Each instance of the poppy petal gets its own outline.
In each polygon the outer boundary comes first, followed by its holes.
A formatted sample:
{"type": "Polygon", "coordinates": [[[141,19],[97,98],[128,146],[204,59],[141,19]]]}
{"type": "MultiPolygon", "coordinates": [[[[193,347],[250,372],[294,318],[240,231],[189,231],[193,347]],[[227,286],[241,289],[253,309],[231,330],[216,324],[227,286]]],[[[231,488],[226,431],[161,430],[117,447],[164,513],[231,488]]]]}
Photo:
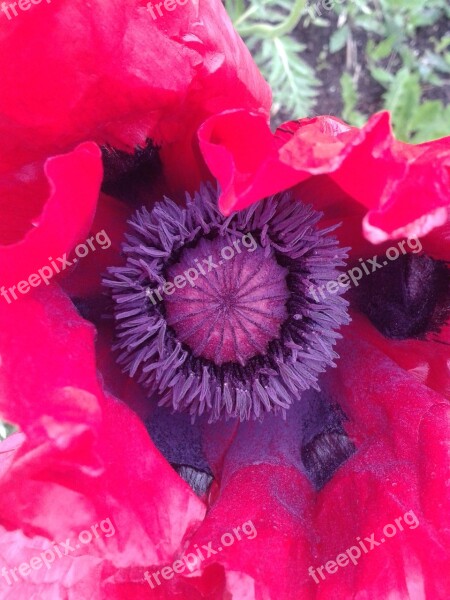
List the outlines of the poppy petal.
{"type": "Polygon", "coordinates": [[[301,193],[301,184],[314,175],[328,175],[352,200],[365,208],[366,213],[362,223],[364,236],[373,244],[408,236],[423,236],[446,222],[448,215],[448,187],[450,179],[450,137],[414,147],[394,140],[389,114],[385,112],[374,115],[361,130],[351,127],[334,117],[317,117],[284,124],[273,135],[262,116],[241,110],[213,116],[200,128],[199,135],[201,149],[207,164],[222,186],[222,195],[219,202],[224,215],[243,208],[264,197],[294,187],[301,193]],[[242,138],[255,142],[252,149],[243,144],[242,138]]]}
{"type": "Polygon", "coordinates": [[[93,143],[87,142],[80,145],[70,153],[49,158],[45,163],[44,170],[48,183],[38,186],[34,178],[30,190],[27,185],[8,186],[12,193],[2,210],[2,226],[7,232],[10,222],[16,237],[12,240],[10,232],[5,244],[0,245],[0,280],[2,285],[9,286],[29,278],[31,273],[36,273],[46,265],[53,275],[59,271],[49,266],[51,258],[55,260],[72,250],[77,243],[87,236],[94,217],[102,174],[102,168],[99,148],[93,143]],[[37,197],[42,204],[39,214],[31,220],[29,201],[30,196],[34,205],[37,197]]]}
{"type": "MultiPolygon", "coordinates": [[[[98,564],[105,561],[130,581],[138,574],[141,581],[146,567],[170,561],[188,531],[203,519],[205,507],[154,447],[141,421],[120,401],[104,394],[97,378],[93,339],[94,329],[79,317],[70,302],[53,284],[16,304],[1,309],[0,316],[0,355],[2,360],[0,374],[0,407],[3,416],[19,425],[23,433],[12,458],[6,453],[8,463],[2,470],[0,502],[3,525],[36,541],[36,536],[58,542],[76,535],[108,517],[115,526],[115,534],[83,548],[82,555],[93,555],[97,558],[83,572],[98,581],[98,564]]],[[[17,567],[30,553],[30,541],[17,532],[13,556],[8,553],[8,564],[17,567]]],[[[65,574],[60,586],[75,586],[80,577],[62,559],[51,578],[65,574]]],[[[37,574],[35,593],[43,598],[50,589],[37,574]]]]}
{"type": "Polygon", "coordinates": [[[107,5],[99,0],[94,0],[88,4],[80,0],[35,6],[7,24],[0,36],[0,112],[2,119],[0,142],[2,149],[1,172],[8,172],[25,164],[42,160],[50,154],[61,153],[88,138],[131,153],[138,146],[144,147],[147,139],[166,146],[164,160],[179,179],[184,172],[187,181],[194,179],[188,170],[199,171],[200,164],[192,157],[195,130],[206,117],[225,109],[239,107],[269,112],[271,100],[270,89],[259,72],[248,50],[233,28],[221,1],[172,3],[171,10],[155,17],[143,0],[120,0],[107,5]]]}

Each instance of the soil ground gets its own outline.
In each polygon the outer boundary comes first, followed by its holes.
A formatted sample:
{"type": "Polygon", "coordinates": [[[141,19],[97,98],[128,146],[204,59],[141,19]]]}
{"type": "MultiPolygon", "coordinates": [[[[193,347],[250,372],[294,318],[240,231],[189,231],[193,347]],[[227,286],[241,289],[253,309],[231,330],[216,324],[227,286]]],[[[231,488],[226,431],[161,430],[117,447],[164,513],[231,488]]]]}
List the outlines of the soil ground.
{"type": "MultiPolygon", "coordinates": [[[[335,13],[329,12],[326,17],[331,27],[320,27],[311,25],[307,28],[301,21],[295,32],[296,38],[306,45],[306,49],[302,54],[303,58],[314,68],[317,77],[322,83],[315,108],[315,114],[327,114],[340,116],[342,112],[342,101],[340,89],[340,77],[347,68],[347,47],[333,54],[329,52],[329,40],[331,35],[337,27],[338,18],[335,13]]],[[[353,76],[355,69],[358,74],[357,83],[358,87],[359,101],[356,108],[365,114],[372,114],[383,108],[382,95],[386,90],[372,78],[368,69],[365,51],[368,38],[372,37],[376,42],[381,41],[378,37],[359,29],[353,32],[353,53],[349,71],[353,76]]],[[[449,33],[450,26],[448,20],[444,18],[433,26],[419,29],[415,38],[408,44],[418,55],[431,46],[434,39],[439,40],[449,33]]],[[[446,104],[450,104],[450,85],[439,87],[434,86],[424,90],[424,99],[440,99],[446,104]]],[[[393,72],[397,70],[400,64],[398,56],[393,55],[384,61],[383,66],[393,72]]]]}

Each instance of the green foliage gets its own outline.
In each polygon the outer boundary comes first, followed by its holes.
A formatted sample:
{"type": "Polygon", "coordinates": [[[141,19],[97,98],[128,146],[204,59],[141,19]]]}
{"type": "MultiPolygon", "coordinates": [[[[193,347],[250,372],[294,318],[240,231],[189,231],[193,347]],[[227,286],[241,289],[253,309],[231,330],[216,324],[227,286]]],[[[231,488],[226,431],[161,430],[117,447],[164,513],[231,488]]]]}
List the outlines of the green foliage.
{"type": "Polygon", "coordinates": [[[426,101],[417,106],[410,122],[411,140],[414,143],[421,143],[432,139],[436,139],[445,136],[450,135],[450,105],[444,106],[441,100],[426,101]]]}
{"type": "Polygon", "coordinates": [[[346,46],[349,33],[349,28],[347,24],[346,24],[341,27],[336,29],[331,36],[329,44],[329,49],[331,53],[335,53],[341,50],[346,46]]]}
{"type": "Polygon", "coordinates": [[[398,71],[387,91],[384,96],[385,108],[391,112],[397,135],[400,139],[408,140],[410,132],[410,124],[419,104],[421,92],[419,80],[419,76],[415,73],[411,73],[408,68],[404,67],[398,71]]]}
{"type": "Polygon", "coordinates": [[[298,117],[308,116],[313,108],[319,82],[316,78],[313,69],[298,56],[305,47],[289,36],[282,37],[266,38],[259,42],[254,39],[248,41],[249,47],[257,63],[270,84],[273,91],[275,106],[298,117]]]}
{"type": "Polygon", "coordinates": [[[260,69],[273,90],[274,112],[279,110],[296,115],[296,118],[309,115],[314,106],[319,82],[315,76],[314,71],[301,57],[301,53],[305,50],[305,46],[297,41],[291,34],[301,18],[305,5],[305,0],[253,0],[246,8],[240,0],[227,0],[227,9],[232,16],[235,26],[244,39],[260,69]]]}
{"type": "MultiPolygon", "coordinates": [[[[439,35],[434,36],[432,27],[442,23],[443,18],[450,19],[450,0],[337,0],[331,10],[305,11],[306,0],[224,0],[235,26],[246,42],[263,74],[271,85],[274,96],[274,109],[294,118],[311,115],[313,110],[320,110],[320,99],[331,92],[323,85],[320,91],[320,76],[332,68],[335,72],[338,57],[343,59],[339,68],[341,97],[343,108],[340,116],[349,123],[360,126],[366,121],[369,112],[384,109],[391,110],[394,130],[399,139],[414,142],[450,135],[450,108],[435,97],[446,97],[441,91],[450,85],[450,33],[439,39],[439,35]],[[330,29],[328,39],[317,57],[316,72],[303,57],[306,49],[302,41],[302,32],[311,34],[311,28],[322,34],[325,28],[330,29]],[[417,44],[417,33],[421,33],[421,43],[417,44]],[[423,27],[431,28],[425,36],[423,27]]],[[[307,0],[310,6],[319,6],[322,0],[307,0]]]]}
{"type": "MultiPolygon", "coordinates": [[[[364,11],[359,1],[347,3],[336,8],[339,18],[349,29],[349,34],[363,30],[369,38],[366,46],[364,59],[372,78],[386,90],[382,97],[383,105],[379,107],[391,111],[394,130],[398,139],[417,142],[450,134],[450,124],[448,118],[448,110],[440,100],[426,100],[426,94],[434,87],[439,88],[449,83],[450,68],[450,35],[440,40],[429,39],[429,47],[423,50],[415,47],[415,38],[420,28],[433,26],[444,17],[450,17],[450,5],[447,0],[379,0],[375,2],[366,2],[364,11]]],[[[360,121],[360,114],[348,109],[344,98],[346,117],[353,125],[360,121]]],[[[348,82],[341,80],[341,86],[344,94],[344,86],[348,86],[348,82]]],[[[359,103],[353,98],[354,107],[359,103]]]]}
{"type": "Polygon", "coordinates": [[[353,79],[348,73],[344,72],[340,79],[341,91],[343,102],[343,107],[342,116],[343,120],[358,126],[362,126],[366,120],[366,116],[355,109],[358,101],[358,96],[353,79]]]}
{"type": "Polygon", "coordinates": [[[245,4],[243,0],[225,0],[225,6],[228,13],[233,22],[236,22],[239,17],[245,12],[245,4]]]}
{"type": "Polygon", "coordinates": [[[420,143],[428,140],[450,135],[450,104],[446,108],[440,100],[429,100],[421,101],[421,91],[419,74],[410,72],[406,67],[399,70],[393,78],[392,82],[384,96],[385,107],[391,111],[397,137],[400,139],[420,143]]]}

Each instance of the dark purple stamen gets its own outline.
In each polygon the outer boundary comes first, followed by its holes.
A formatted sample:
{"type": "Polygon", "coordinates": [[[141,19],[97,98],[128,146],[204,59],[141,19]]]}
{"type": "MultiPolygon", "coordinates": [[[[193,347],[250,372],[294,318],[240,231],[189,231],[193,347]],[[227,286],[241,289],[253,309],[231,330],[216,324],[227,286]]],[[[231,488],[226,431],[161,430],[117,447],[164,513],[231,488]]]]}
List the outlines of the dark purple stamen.
{"type": "Polygon", "coordinates": [[[103,192],[132,204],[139,198],[141,189],[148,190],[162,171],[158,148],[148,139],[145,147],[137,147],[133,153],[128,153],[109,146],[103,146],[101,150],[104,175],[102,185],[103,192]]]}
{"type": "Polygon", "coordinates": [[[187,197],[187,205],[184,209],[167,199],[156,205],[151,213],[143,207],[131,220],[132,231],[123,247],[127,265],[109,269],[110,275],[103,283],[112,289],[117,327],[118,360],[126,372],[135,377],[152,392],[158,390],[161,404],[196,416],[208,411],[211,422],[225,415],[242,419],[258,418],[265,412],[284,412],[308,387],[318,389],[317,378],[338,356],[331,348],[340,334],[336,331],[347,322],[347,302],[338,295],[329,294],[318,303],[309,295],[308,288],[325,284],[338,276],[337,267],[345,265],[346,249],[338,249],[336,239],[327,235],[336,227],[320,230],[316,226],[322,215],[286,194],[264,200],[226,218],[217,209],[217,191],[205,185],[193,198],[187,197]],[[189,269],[196,269],[197,275],[192,286],[187,274],[189,269]],[[180,277],[189,282],[183,286],[180,277]],[[232,248],[223,254],[224,247],[232,248]]]}
{"type": "Polygon", "coordinates": [[[375,327],[387,338],[401,340],[411,338],[423,339],[427,333],[438,332],[448,319],[450,311],[450,272],[449,265],[425,255],[407,254],[388,264],[382,269],[361,281],[360,286],[353,293],[356,298],[359,309],[366,314],[375,327]]]}
{"type": "Polygon", "coordinates": [[[332,405],[329,401],[327,391],[323,390],[319,393],[314,391],[304,396],[307,407],[303,424],[304,428],[301,449],[301,456],[304,467],[309,478],[316,489],[320,489],[329,481],[340,466],[355,453],[356,449],[354,444],[345,431],[343,423],[346,419],[340,408],[336,405],[332,405]]]}

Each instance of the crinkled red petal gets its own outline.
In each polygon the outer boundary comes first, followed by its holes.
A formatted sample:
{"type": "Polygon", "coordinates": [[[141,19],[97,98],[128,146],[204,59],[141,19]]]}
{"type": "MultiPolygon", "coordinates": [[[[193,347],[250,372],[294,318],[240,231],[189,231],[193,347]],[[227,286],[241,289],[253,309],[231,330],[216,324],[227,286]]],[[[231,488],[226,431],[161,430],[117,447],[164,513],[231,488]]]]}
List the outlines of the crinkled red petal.
{"type": "Polygon", "coordinates": [[[201,128],[199,134],[202,153],[211,171],[220,182],[222,189],[220,205],[224,214],[244,208],[268,195],[286,190],[309,179],[315,175],[328,175],[350,199],[366,209],[362,225],[364,236],[373,243],[409,236],[423,236],[446,222],[450,203],[448,193],[450,178],[450,137],[414,147],[398,142],[393,136],[388,113],[375,114],[360,131],[332,117],[317,117],[284,124],[272,135],[264,117],[241,110],[213,116],[201,128]]]}
{"type": "Polygon", "coordinates": [[[83,547],[67,560],[55,561],[55,570],[34,571],[24,584],[16,583],[14,591],[17,595],[47,597],[59,590],[59,598],[71,587],[74,594],[81,589],[97,590],[112,573],[126,581],[143,581],[143,573],[148,567],[170,561],[187,533],[204,518],[204,506],[155,448],[142,423],[126,405],[113,397],[105,395],[97,378],[93,327],[79,317],[68,299],[53,285],[0,310],[0,354],[2,361],[0,372],[0,411],[5,418],[18,424],[23,432],[11,458],[11,451],[0,454],[3,475],[0,481],[0,509],[3,523],[11,533],[1,549],[3,562],[9,568],[17,567],[32,554],[38,554],[45,538],[58,542],[76,538],[80,532],[107,518],[114,523],[115,533],[83,547]]]}
{"type": "MultiPolygon", "coordinates": [[[[0,283],[8,287],[28,279],[30,275],[51,264],[50,258],[61,266],[57,259],[72,250],[77,243],[85,239],[90,229],[95,212],[102,175],[102,167],[99,148],[93,143],[87,142],[82,144],[70,153],[50,158],[46,161],[44,169],[47,180],[46,186],[38,177],[30,185],[17,183],[14,187],[14,192],[2,208],[2,231],[8,231],[8,237],[2,236],[0,248],[0,283]],[[38,216],[36,213],[38,204],[41,204],[38,216]],[[30,202],[34,209],[30,211],[30,202]]],[[[55,277],[57,273],[54,268],[50,267],[55,277]]]]}
{"type": "Polygon", "coordinates": [[[221,1],[173,3],[169,13],[162,4],[163,16],[154,19],[145,2],[138,0],[121,0],[111,3],[94,0],[88,4],[81,0],[35,4],[9,22],[2,12],[2,32],[0,36],[0,113],[2,117],[0,132],[1,161],[0,172],[6,172],[56,153],[60,153],[87,139],[130,151],[150,138],[157,144],[164,144],[164,160],[180,180],[183,173],[187,181],[194,181],[193,167],[198,179],[199,165],[193,158],[196,129],[207,116],[231,108],[244,107],[250,110],[263,110],[268,116],[271,100],[270,89],[259,72],[248,50],[231,25],[221,1]]]}

